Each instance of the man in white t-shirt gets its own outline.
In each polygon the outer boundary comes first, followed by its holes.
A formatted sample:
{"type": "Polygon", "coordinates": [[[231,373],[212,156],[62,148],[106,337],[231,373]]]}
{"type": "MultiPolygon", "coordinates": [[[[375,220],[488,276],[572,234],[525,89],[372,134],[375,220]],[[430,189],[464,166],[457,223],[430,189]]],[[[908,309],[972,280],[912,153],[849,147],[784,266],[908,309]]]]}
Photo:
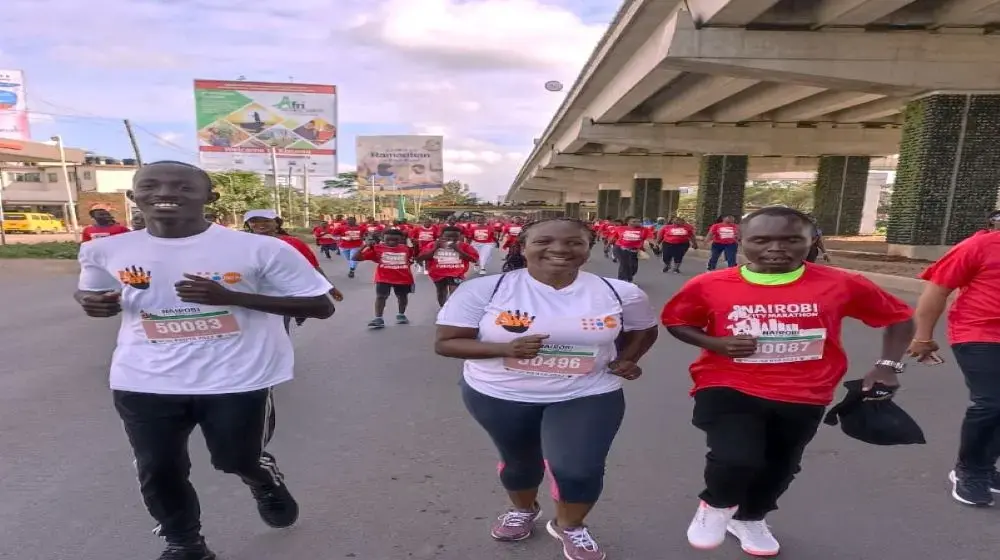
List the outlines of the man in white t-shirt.
{"type": "Polygon", "coordinates": [[[273,527],[288,527],[297,520],[298,506],[286,486],[273,456],[264,450],[274,430],[272,388],[293,377],[293,350],[282,324],[282,316],[326,318],[334,313],[330,283],[289,245],[272,237],[251,235],[206,222],[203,207],[217,198],[208,175],[199,168],[178,162],[159,162],[140,168],[129,195],[146,218],[146,229],[82,246],[79,257],[81,271],[76,299],[90,317],[122,316],[109,379],[115,402],[133,450],[143,499],[167,545],[159,560],[212,560],[216,557],[201,537],[200,506],[189,476],[188,438],[196,426],[201,428],[215,468],[239,476],[250,488],[264,522],[273,527]]]}

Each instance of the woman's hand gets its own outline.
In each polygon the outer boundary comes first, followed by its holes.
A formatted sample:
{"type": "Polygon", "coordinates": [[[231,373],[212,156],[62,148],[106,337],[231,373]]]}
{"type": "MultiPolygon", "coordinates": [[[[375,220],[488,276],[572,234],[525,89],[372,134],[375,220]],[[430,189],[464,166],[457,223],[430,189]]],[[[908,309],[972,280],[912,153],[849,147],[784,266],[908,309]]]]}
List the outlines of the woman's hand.
{"type": "Polygon", "coordinates": [[[550,336],[547,334],[536,334],[517,338],[507,343],[507,356],[513,358],[523,359],[536,357],[543,345],[543,341],[550,336]]]}
{"type": "Polygon", "coordinates": [[[609,363],[609,370],[612,374],[623,378],[627,380],[634,380],[641,376],[643,372],[641,368],[634,362],[627,360],[616,360],[609,363]]]}

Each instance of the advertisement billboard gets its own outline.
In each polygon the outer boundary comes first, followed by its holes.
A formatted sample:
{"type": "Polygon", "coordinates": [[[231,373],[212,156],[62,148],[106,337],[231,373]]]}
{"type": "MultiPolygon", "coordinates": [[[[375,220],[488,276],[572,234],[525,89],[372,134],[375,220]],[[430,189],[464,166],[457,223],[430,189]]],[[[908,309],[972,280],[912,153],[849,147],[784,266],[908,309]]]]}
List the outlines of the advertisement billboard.
{"type": "Polygon", "coordinates": [[[380,190],[418,191],[422,189],[440,189],[443,184],[443,136],[434,136],[407,135],[405,136],[357,136],[356,150],[358,161],[358,181],[369,186],[373,179],[380,190]]]}
{"type": "Polygon", "coordinates": [[[268,174],[272,173],[272,148],[276,155],[279,175],[308,168],[314,176],[335,176],[337,172],[337,117],[336,86],[330,85],[238,81],[195,80],[195,100],[199,157],[202,168],[211,171],[239,170],[268,174]]]}
{"type": "Polygon", "coordinates": [[[25,96],[24,79],[23,72],[19,70],[0,70],[0,138],[23,140],[30,140],[29,122],[25,96]]]}

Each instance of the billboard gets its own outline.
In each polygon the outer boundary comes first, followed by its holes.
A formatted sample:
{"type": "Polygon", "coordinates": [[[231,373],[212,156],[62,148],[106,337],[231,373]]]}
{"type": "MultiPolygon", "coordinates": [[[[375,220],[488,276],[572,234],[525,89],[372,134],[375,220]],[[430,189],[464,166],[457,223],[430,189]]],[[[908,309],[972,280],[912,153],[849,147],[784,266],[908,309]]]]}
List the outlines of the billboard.
{"type": "Polygon", "coordinates": [[[358,181],[369,186],[373,178],[377,186],[384,190],[403,190],[440,189],[443,184],[443,136],[429,136],[410,135],[406,136],[357,136],[356,150],[358,161],[358,181]]]}
{"type": "Polygon", "coordinates": [[[335,176],[337,172],[337,115],[336,86],[330,85],[236,81],[194,80],[199,159],[202,167],[210,171],[240,170],[268,174],[272,173],[272,148],[276,155],[279,175],[306,168],[316,176],[335,176]]]}
{"type": "Polygon", "coordinates": [[[28,115],[25,97],[23,72],[19,70],[0,70],[0,138],[23,140],[30,140],[28,115]]]}

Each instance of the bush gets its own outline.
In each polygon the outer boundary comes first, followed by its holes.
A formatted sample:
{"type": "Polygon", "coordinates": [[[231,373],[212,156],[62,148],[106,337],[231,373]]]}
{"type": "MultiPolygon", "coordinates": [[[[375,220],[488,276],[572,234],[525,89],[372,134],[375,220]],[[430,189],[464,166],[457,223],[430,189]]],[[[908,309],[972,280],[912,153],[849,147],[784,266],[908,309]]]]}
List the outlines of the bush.
{"type": "Polygon", "coordinates": [[[11,244],[4,246],[0,246],[0,258],[15,259],[20,258],[73,260],[77,259],[79,249],[79,245],[74,242],[45,242],[32,244],[28,243],[22,244],[11,244]]]}

